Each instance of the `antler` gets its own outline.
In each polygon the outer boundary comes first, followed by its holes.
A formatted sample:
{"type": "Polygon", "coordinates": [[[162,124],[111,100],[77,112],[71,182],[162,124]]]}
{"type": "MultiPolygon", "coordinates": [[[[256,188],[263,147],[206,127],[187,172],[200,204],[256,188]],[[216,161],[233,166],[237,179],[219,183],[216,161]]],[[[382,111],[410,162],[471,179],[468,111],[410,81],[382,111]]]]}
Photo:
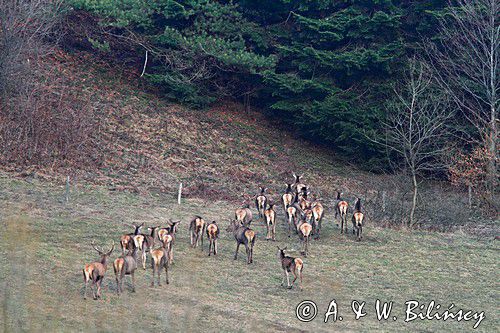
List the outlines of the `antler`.
{"type": "Polygon", "coordinates": [[[92,241],[91,244],[94,249],[100,254],[104,253],[99,249],[97,248],[94,241],[92,241]]]}
{"type": "Polygon", "coordinates": [[[115,244],[114,245],[114,240],[112,240],[112,244],[111,248],[107,253],[108,256],[113,252],[115,244]]]}

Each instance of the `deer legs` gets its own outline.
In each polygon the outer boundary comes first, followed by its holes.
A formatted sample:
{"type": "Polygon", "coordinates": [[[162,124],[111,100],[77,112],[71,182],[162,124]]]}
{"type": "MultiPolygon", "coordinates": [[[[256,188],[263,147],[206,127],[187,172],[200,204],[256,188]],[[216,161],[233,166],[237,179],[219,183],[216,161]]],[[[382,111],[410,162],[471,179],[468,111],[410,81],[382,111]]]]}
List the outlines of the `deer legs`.
{"type": "Polygon", "coordinates": [[[284,268],[284,274],[281,285],[282,286],[284,285],[285,277],[287,281],[287,287],[288,289],[292,289],[292,285],[290,285],[289,277],[289,273],[286,268],[285,270],[284,268]]]}
{"type": "Polygon", "coordinates": [[[239,252],[240,243],[238,243],[236,248],[235,257],[234,255],[234,260],[237,260],[238,250],[239,252]]]}

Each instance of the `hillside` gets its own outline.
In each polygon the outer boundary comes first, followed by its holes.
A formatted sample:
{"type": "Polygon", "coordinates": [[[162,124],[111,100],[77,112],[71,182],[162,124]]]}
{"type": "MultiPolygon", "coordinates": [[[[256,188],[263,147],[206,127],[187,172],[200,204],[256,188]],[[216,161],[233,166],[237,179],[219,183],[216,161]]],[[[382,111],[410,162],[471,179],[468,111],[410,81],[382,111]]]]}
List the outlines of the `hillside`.
{"type": "MultiPolygon", "coordinates": [[[[87,102],[81,110],[92,116],[92,132],[88,140],[93,147],[91,152],[82,151],[91,157],[79,163],[57,159],[21,172],[20,176],[38,177],[60,183],[69,175],[78,183],[104,185],[111,189],[141,192],[175,192],[179,182],[183,182],[186,196],[241,201],[243,194],[254,194],[260,184],[270,188],[272,192],[283,188],[286,181],[293,182],[292,172],[303,174],[306,181],[315,185],[316,193],[332,196],[337,189],[358,194],[365,193],[367,187],[365,183],[376,176],[361,171],[338,160],[329,148],[321,148],[292,136],[290,131],[271,121],[258,111],[244,112],[242,105],[222,100],[212,108],[201,110],[189,109],[163,101],[155,91],[148,92],[138,79],[139,73],[107,63],[86,53],[66,53],[60,50],[54,57],[45,60],[46,66],[53,69],[48,79],[61,78],[71,82],[70,90],[78,91],[80,100],[87,102]]],[[[16,166],[6,165],[5,170],[16,172],[16,166]]]]}
{"type": "MultiPolygon", "coordinates": [[[[399,198],[390,195],[402,190],[396,176],[376,175],[349,166],[331,151],[293,137],[291,133],[254,110],[246,114],[239,104],[222,101],[210,110],[192,110],[162,101],[159,93],[141,85],[136,79],[138,75],[83,53],[68,54],[61,51],[46,63],[59,78],[72,83],[65,93],[78,92],[80,100],[87,101],[81,112],[91,112],[93,130],[81,160],[58,160],[25,169],[9,163],[0,174],[0,303],[2,307],[0,326],[6,331],[145,331],[272,331],[276,332],[377,331],[395,331],[470,331],[475,322],[435,321],[404,322],[404,302],[408,300],[435,301],[446,307],[453,302],[457,308],[485,312],[486,318],[476,331],[491,332],[500,324],[498,320],[498,241],[493,239],[499,224],[481,221],[448,233],[439,233],[383,227],[399,213],[381,214],[380,192],[388,191],[387,205],[396,205],[399,198]],[[250,201],[260,185],[268,186],[271,199],[278,201],[285,182],[292,182],[291,172],[301,173],[313,192],[322,197],[326,210],[321,239],[311,243],[310,255],[304,259],[304,290],[280,288],[281,275],[276,246],[288,246],[290,255],[298,256],[300,247],[297,237],[287,238],[282,209],[278,209],[277,242],[266,242],[264,222],[256,219],[252,225],[258,234],[253,265],[245,264],[243,248],[237,261],[232,260],[236,243],[225,227],[242,201],[250,201]],[[150,289],[150,269],[137,272],[137,294],[130,294],[128,284],[123,296],[117,297],[112,267],[108,269],[101,301],[83,300],[82,266],[97,258],[90,241],[104,247],[113,239],[117,247],[120,235],[130,231],[130,223],[144,222],[148,225],[164,225],[169,218],[182,220],[175,247],[176,261],[170,271],[171,285],[150,289]],[[358,195],[364,199],[367,218],[363,242],[356,242],[351,235],[340,235],[332,204],[336,189],[341,189],[350,202],[358,195]],[[189,247],[188,222],[195,213],[216,221],[221,225],[220,256],[207,258],[206,243],[204,252],[189,247]],[[295,306],[305,299],[318,302],[319,316],[310,323],[302,323],[295,318],[295,306]],[[394,314],[399,320],[380,323],[376,320],[373,305],[376,299],[394,302],[394,314]],[[322,318],[332,298],[338,302],[343,321],[325,324],[322,318]],[[349,307],[352,300],[366,300],[368,317],[355,321],[349,307]],[[177,206],[175,198],[179,181],[185,185],[183,204],[177,206]],[[64,204],[64,183],[67,175],[71,176],[70,201],[64,204]]],[[[426,209],[435,209],[435,219],[444,223],[455,216],[441,209],[448,201],[464,202],[459,194],[440,184],[428,184],[426,209]]],[[[120,255],[116,249],[111,259],[120,255]]]]}
{"type": "MultiPolygon", "coordinates": [[[[61,186],[70,175],[71,186],[99,185],[113,191],[124,191],[145,194],[176,196],[179,183],[183,182],[183,197],[207,200],[225,200],[233,204],[252,203],[259,186],[267,187],[272,200],[278,201],[286,182],[293,182],[292,172],[301,174],[313,193],[331,206],[337,191],[342,191],[346,199],[352,203],[356,197],[361,197],[368,212],[367,218],[372,223],[383,226],[391,225],[399,227],[406,218],[410,202],[410,185],[404,175],[383,175],[360,170],[347,162],[331,148],[316,145],[295,135],[293,130],[264,115],[261,110],[246,111],[243,106],[231,101],[218,101],[211,109],[191,109],[170,103],[162,97],[162,92],[144,84],[139,72],[84,52],[69,53],[59,49],[53,56],[44,59],[44,81],[52,83],[56,90],[53,94],[67,103],[76,105],[67,117],[79,120],[73,128],[62,132],[80,131],[81,140],[64,134],[54,139],[46,137],[45,142],[69,141],[73,143],[66,148],[66,158],[50,153],[50,146],[44,158],[34,165],[26,166],[25,160],[2,163],[0,167],[11,175],[29,180],[40,179],[61,186]]],[[[419,226],[428,230],[448,231],[461,228],[473,234],[489,237],[498,235],[498,224],[482,219],[472,211],[463,209],[468,203],[464,193],[445,182],[429,182],[421,184],[418,212],[422,218],[419,226]]],[[[47,128],[68,125],[61,121],[49,118],[47,128]]]]}

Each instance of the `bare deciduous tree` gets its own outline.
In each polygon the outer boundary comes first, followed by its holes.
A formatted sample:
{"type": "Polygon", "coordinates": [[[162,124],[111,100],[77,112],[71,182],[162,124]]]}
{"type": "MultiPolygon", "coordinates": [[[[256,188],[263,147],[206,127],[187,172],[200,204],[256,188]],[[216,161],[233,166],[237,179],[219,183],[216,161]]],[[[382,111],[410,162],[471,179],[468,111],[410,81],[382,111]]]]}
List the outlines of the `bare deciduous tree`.
{"type": "Polygon", "coordinates": [[[479,139],[470,137],[471,142],[478,146],[485,146],[491,157],[488,164],[488,185],[490,193],[495,189],[497,181],[497,171],[496,162],[498,158],[497,142],[498,136],[499,77],[499,62],[500,28],[499,22],[500,4],[497,0],[450,0],[450,6],[441,18],[439,27],[440,39],[435,44],[427,40],[423,45],[430,63],[441,86],[456,104],[470,123],[476,128],[479,139]]]}
{"type": "Polygon", "coordinates": [[[411,210],[408,219],[408,226],[415,226],[415,212],[417,205],[419,177],[424,176],[428,173],[438,171],[444,167],[443,157],[447,148],[449,131],[448,123],[452,115],[445,95],[438,95],[433,88],[433,79],[426,65],[411,58],[404,80],[394,87],[395,99],[387,103],[387,118],[383,123],[385,141],[370,136],[371,140],[386,147],[390,154],[396,154],[404,169],[409,173],[413,190],[411,210]]]}
{"type": "Polygon", "coordinates": [[[31,70],[36,64],[38,57],[45,55],[52,49],[45,41],[49,36],[54,34],[54,29],[58,22],[58,14],[62,5],[62,0],[0,0],[0,93],[4,99],[7,93],[11,94],[17,92],[24,93],[30,83],[31,70]]]}

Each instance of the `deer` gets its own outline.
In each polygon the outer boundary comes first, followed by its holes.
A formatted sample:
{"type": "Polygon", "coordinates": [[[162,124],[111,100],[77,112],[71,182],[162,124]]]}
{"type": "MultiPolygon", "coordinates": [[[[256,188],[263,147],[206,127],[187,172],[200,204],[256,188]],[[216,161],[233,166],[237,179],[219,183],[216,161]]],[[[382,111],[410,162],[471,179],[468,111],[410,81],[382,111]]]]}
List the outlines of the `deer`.
{"type": "Polygon", "coordinates": [[[344,233],[344,229],[346,234],[347,232],[347,222],[348,202],[344,200],[341,198],[342,194],[342,193],[338,191],[337,194],[337,201],[335,214],[335,218],[337,218],[337,215],[340,214],[341,222],[341,234],[344,233]]]}
{"type": "Polygon", "coordinates": [[[301,253],[306,257],[308,253],[309,241],[311,236],[312,230],[312,226],[304,219],[306,218],[302,218],[297,225],[297,230],[299,234],[299,236],[302,242],[302,249],[301,253]]]}
{"type": "Polygon", "coordinates": [[[305,188],[304,187],[304,191],[300,192],[303,193],[297,197],[299,205],[302,210],[310,209],[311,207],[311,203],[308,199],[308,195],[311,193],[306,191],[308,190],[305,188]]]}
{"type": "Polygon", "coordinates": [[[209,241],[209,251],[208,255],[209,257],[213,251],[213,255],[217,255],[218,249],[218,238],[220,230],[216,221],[211,221],[213,222],[209,223],[206,229],[207,237],[209,241]]]}
{"type": "Polygon", "coordinates": [[[117,286],[117,294],[120,295],[123,291],[123,280],[125,275],[130,275],[132,282],[132,292],[135,292],[135,272],[137,268],[137,255],[138,247],[134,246],[132,250],[129,250],[127,254],[121,256],[114,261],[113,265],[117,286]]]}
{"type": "Polygon", "coordinates": [[[198,243],[201,239],[201,248],[203,251],[203,233],[205,233],[206,228],[206,224],[205,220],[201,217],[200,216],[196,216],[191,220],[189,230],[190,230],[191,242],[191,246],[195,249],[198,245],[198,243]]]}
{"type": "Polygon", "coordinates": [[[283,210],[284,208],[285,216],[286,221],[287,219],[287,210],[288,206],[292,205],[294,198],[292,186],[292,184],[285,184],[286,186],[285,192],[282,196],[283,210]]]}
{"type": "Polygon", "coordinates": [[[151,287],[154,287],[155,283],[155,276],[157,273],[158,279],[158,286],[161,286],[161,271],[164,267],[165,271],[165,279],[166,284],[169,284],[168,271],[169,266],[170,262],[170,248],[172,244],[172,237],[169,233],[164,236],[165,241],[163,242],[161,247],[157,249],[151,250],[150,255],[151,253],[151,265],[153,272],[152,276],[151,287]]]}
{"type": "Polygon", "coordinates": [[[265,221],[266,219],[267,231],[266,240],[273,239],[271,240],[275,241],[276,229],[276,216],[275,205],[274,203],[270,203],[269,208],[264,211],[265,221]]]}
{"type": "Polygon", "coordinates": [[[234,260],[237,260],[238,251],[241,244],[244,244],[246,250],[247,258],[247,264],[253,263],[253,252],[254,244],[256,239],[256,235],[254,231],[246,226],[242,225],[238,220],[232,220],[229,224],[226,230],[228,232],[232,232],[235,238],[237,245],[235,253],[234,260]]]}
{"type": "Polygon", "coordinates": [[[168,255],[169,261],[169,265],[173,264],[174,254],[173,248],[174,248],[175,241],[177,230],[177,228],[181,221],[177,220],[176,222],[170,219],[167,227],[159,229],[157,234],[159,239],[162,244],[165,242],[170,242],[170,246],[168,247],[169,257],[168,255]]]}
{"type": "Polygon", "coordinates": [[[306,210],[299,210],[301,218],[305,220],[305,221],[313,226],[313,219],[314,215],[312,209],[308,208],[304,209],[306,210]]]}
{"type": "Polygon", "coordinates": [[[295,180],[294,186],[295,188],[296,194],[298,194],[303,191],[303,188],[306,188],[306,185],[300,182],[300,178],[302,178],[302,175],[297,175],[294,173],[293,172],[293,176],[295,180]]]}
{"type": "Polygon", "coordinates": [[[353,229],[353,234],[357,235],[357,239],[359,242],[362,238],[362,230],[364,218],[364,214],[361,210],[361,202],[360,198],[357,198],[355,203],[355,207],[354,212],[352,217],[353,229]]]}
{"type": "Polygon", "coordinates": [[[95,246],[93,240],[91,244],[95,251],[97,251],[100,257],[99,261],[94,262],[85,265],[83,269],[84,285],[85,285],[84,298],[86,301],[87,297],[87,288],[90,281],[92,281],[91,288],[92,295],[94,300],[101,298],[101,287],[105,274],[107,270],[107,266],[108,260],[110,256],[114,249],[114,243],[113,241],[110,251],[105,252],[95,246]]]}
{"type": "Polygon", "coordinates": [[[291,231],[292,225],[294,229],[295,229],[297,221],[298,213],[297,207],[294,205],[288,205],[286,208],[286,214],[288,226],[288,237],[291,237],[291,231]]]}
{"type": "Polygon", "coordinates": [[[134,231],[135,232],[122,235],[120,239],[120,243],[123,256],[125,254],[125,250],[129,250],[135,245],[133,240],[133,236],[135,236],[139,234],[140,233],[140,229],[143,227],[144,223],[139,224],[141,225],[132,224],[133,228],[134,226],[134,231]]]}
{"type": "Polygon", "coordinates": [[[259,218],[264,218],[264,212],[266,209],[268,200],[265,194],[265,192],[267,189],[268,188],[259,187],[260,191],[260,194],[257,195],[255,199],[255,203],[259,216],[259,218]]]}
{"type": "Polygon", "coordinates": [[[284,251],[288,248],[286,247],[282,249],[278,246],[278,256],[281,263],[284,275],[281,285],[282,286],[284,285],[285,277],[287,280],[287,288],[292,290],[293,285],[298,277],[300,280],[300,284],[299,286],[302,291],[302,273],[304,265],[302,258],[297,258],[286,256],[284,251]],[[289,276],[290,271],[294,275],[294,279],[290,285],[289,276]]]}
{"type": "Polygon", "coordinates": [[[160,226],[155,226],[153,227],[149,227],[150,232],[149,236],[148,234],[140,234],[133,236],[134,246],[138,247],[141,252],[141,260],[144,271],[146,268],[146,251],[151,251],[155,243],[155,235],[156,231],[159,227],[160,226]]]}
{"type": "Polygon", "coordinates": [[[235,210],[235,219],[240,222],[244,225],[249,226],[252,221],[253,217],[253,215],[250,209],[248,204],[246,204],[241,208],[239,208],[235,210]]]}
{"type": "Polygon", "coordinates": [[[311,208],[313,215],[313,232],[315,239],[319,239],[320,238],[320,234],[322,221],[324,214],[324,208],[322,204],[319,200],[316,200],[312,203],[311,208]]]}

